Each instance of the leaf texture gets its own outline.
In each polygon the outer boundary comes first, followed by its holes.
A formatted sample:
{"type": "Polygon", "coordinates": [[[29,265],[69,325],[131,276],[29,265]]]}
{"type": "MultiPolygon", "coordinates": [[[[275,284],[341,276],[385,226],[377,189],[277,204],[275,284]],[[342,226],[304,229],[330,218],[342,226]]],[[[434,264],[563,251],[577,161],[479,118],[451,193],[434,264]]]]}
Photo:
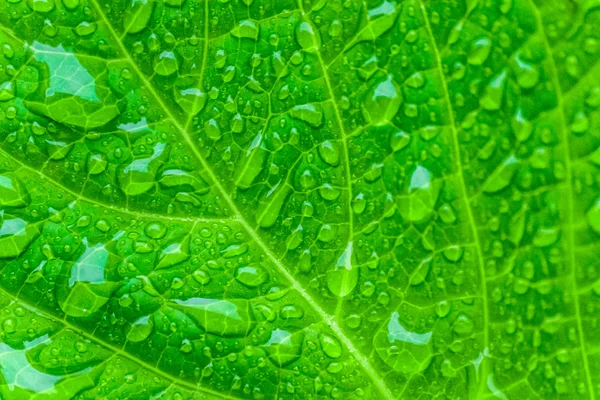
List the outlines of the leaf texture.
{"type": "Polygon", "coordinates": [[[0,399],[320,399],[595,399],[600,397],[599,319],[600,151],[600,85],[600,3],[594,0],[114,0],[0,0],[0,399]]]}

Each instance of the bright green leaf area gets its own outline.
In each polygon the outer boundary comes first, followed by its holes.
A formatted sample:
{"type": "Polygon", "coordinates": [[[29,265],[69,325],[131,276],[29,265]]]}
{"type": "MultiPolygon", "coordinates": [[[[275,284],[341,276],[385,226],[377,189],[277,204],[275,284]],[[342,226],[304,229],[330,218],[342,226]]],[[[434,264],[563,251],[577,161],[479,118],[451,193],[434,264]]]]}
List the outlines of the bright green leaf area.
{"type": "Polygon", "coordinates": [[[600,0],[0,0],[0,399],[6,400],[369,399],[527,400],[532,399],[600,400],[600,0]]]}

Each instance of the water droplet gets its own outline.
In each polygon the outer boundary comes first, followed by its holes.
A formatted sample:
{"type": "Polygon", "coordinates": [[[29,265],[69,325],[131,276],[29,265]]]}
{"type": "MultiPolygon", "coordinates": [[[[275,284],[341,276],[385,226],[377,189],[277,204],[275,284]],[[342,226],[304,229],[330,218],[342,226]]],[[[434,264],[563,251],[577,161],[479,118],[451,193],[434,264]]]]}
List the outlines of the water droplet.
{"type": "Polygon", "coordinates": [[[344,297],[351,293],[357,285],[359,276],[359,268],[356,256],[353,251],[353,243],[349,241],[347,247],[338,259],[335,266],[331,269],[327,271],[327,285],[330,291],[335,295],[340,297],[344,297]]]}
{"type": "Polygon", "coordinates": [[[304,312],[303,308],[297,305],[292,304],[288,304],[284,306],[283,306],[280,311],[280,318],[285,319],[283,320],[299,319],[303,318],[304,314],[304,312]]]}
{"type": "Polygon", "coordinates": [[[473,42],[470,53],[468,59],[469,64],[474,65],[482,65],[488,58],[492,47],[492,43],[490,39],[486,37],[477,39],[473,42]]]}
{"type": "Polygon", "coordinates": [[[303,105],[298,105],[293,108],[290,113],[293,117],[301,120],[307,123],[311,126],[316,128],[322,124],[323,118],[323,114],[322,109],[320,105],[310,104],[305,104],[303,105]]]}
{"type": "Polygon", "coordinates": [[[517,64],[517,69],[516,73],[517,77],[517,82],[522,88],[527,89],[533,88],[537,83],[539,79],[539,72],[537,68],[526,62],[519,57],[516,57],[515,60],[517,64]]]}
{"type": "Polygon", "coordinates": [[[233,257],[238,257],[248,252],[248,246],[245,242],[241,244],[233,244],[221,251],[221,255],[226,259],[235,258],[233,257]]]}
{"type": "Polygon", "coordinates": [[[525,118],[521,109],[518,109],[515,115],[511,121],[511,127],[515,135],[520,142],[525,142],[530,136],[533,130],[532,123],[525,118]]]}
{"type": "Polygon", "coordinates": [[[141,31],[147,26],[153,12],[154,6],[154,0],[137,0],[132,3],[130,8],[128,8],[123,17],[124,31],[132,35],[141,31]]]}
{"type": "Polygon", "coordinates": [[[586,213],[586,218],[589,225],[597,234],[600,234],[600,197],[594,203],[588,210],[586,213]]]}
{"type": "Polygon", "coordinates": [[[106,155],[102,153],[90,153],[88,157],[86,162],[87,170],[90,175],[96,175],[100,174],[106,170],[108,162],[106,155]]]}
{"type": "Polygon", "coordinates": [[[186,112],[192,114],[196,114],[204,108],[207,100],[205,93],[199,88],[195,86],[197,82],[189,77],[178,78],[175,84],[175,99],[178,105],[186,112]]]}
{"type": "Polygon", "coordinates": [[[267,353],[269,360],[279,367],[284,367],[297,360],[301,356],[304,339],[304,333],[301,331],[293,333],[282,329],[276,329],[272,331],[268,341],[262,346],[267,353]]]}
{"type": "Polygon", "coordinates": [[[235,276],[236,280],[242,284],[250,288],[254,288],[259,286],[267,281],[269,276],[267,272],[263,266],[260,263],[256,262],[246,266],[241,266],[236,269],[235,276]]]}
{"type": "Polygon", "coordinates": [[[286,246],[287,250],[295,250],[302,242],[304,238],[304,234],[302,226],[301,225],[291,233],[286,239],[286,246]]]}
{"type": "Polygon", "coordinates": [[[40,232],[37,224],[29,223],[22,219],[18,218],[9,218],[5,215],[4,218],[0,218],[0,259],[13,258],[18,256],[28,249],[29,245],[39,236],[40,232]]]}
{"type": "Polygon", "coordinates": [[[319,189],[319,193],[322,198],[328,201],[332,201],[337,199],[341,194],[341,191],[327,183],[324,183],[319,189]]]}
{"type": "Polygon", "coordinates": [[[444,256],[448,261],[455,262],[459,261],[462,258],[464,251],[463,247],[456,245],[452,245],[454,246],[450,246],[443,250],[443,254],[444,256]]]}
{"type": "Polygon", "coordinates": [[[10,317],[2,322],[2,327],[4,332],[8,334],[10,334],[16,332],[16,321],[10,317]]]}
{"type": "Polygon", "coordinates": [[[220,69],[224,67],[226,63],[227,59],[227,56],[225,50],[221,49],[220,49],[215,53],[214,60],[214,64],[216,68],[220,69]]]}
{"type": "Polygon", "coordinates": [[[48,13],[55,9],[55,4],[54,0],[27,0],[27,3],[30,8],[35,11],[42,13],[48,13]]]}
{"type": "Polygon", "coordinates": [[[118,177],[119,183],[121,188],[127,195],[132,196],[145,193],[155,186],[156,182],[155,177],[157,171],[162,164],[162,158],[166,145],[163,143],[157,143],[153,149],[153,154],[148,157],[135,159],[121,170],[118,177]]]}
{"type": "Polygon", "coordinates": [[[374,343],[375,349],[380,357],[391,367],[396,371],[406,374],[414,374],[422,371],[430,365],[433,355],[432,332],[418,333],[407,330],[400,322],[400,316],[398,312],[393,312],[387,326],[387,331],[382,329],[374,338],[374,343]]]}
{"type": "Polygon", "coordinates": [[[342,22],[340,20],[336,19],[334,20],[333,20],[329,26],[328,33],[331,37],[338,37],[342,34],[343,28],[342,22]]]}
{"type": "Polygon", "coordinates": [[[103,243],[90,245],[87,238],[83,238],[82,243],[85,250],[74,263],[61,277],[58,285],[57,296],[60,307],[66,315],[73,317],[86,317],[98,311],[110,298],[113,292],[119,287],[119,283],[107,281],[105,277],[105,271],[110,254],[103,243]]]}
{"type": "Polygon", "coordinates": [[[353,211],[357,214],[362,214],[364,211],[366,207],[366,201],[364,193],[360,193],[356,195],[352,201],[352,207],[353,211]]]}
{"type": "Polygon", "coordinates": [[[312,259],[311,255],[310,250],[306,249],[302,253],[299,258],[298,265],[300,272],[305,273],[309,273],[312,268],[312,259]]]}
{"type": "Polygon", "coordinates": [[[97,30],[97,26],[95,23],[91,23],[85,21],[81,23],[75,28],[75,32],[78,36],[83,37],[88,36],[92,34],[97,30]]]}
{"type": "Polygon", "coordinates": [[[65,8],[70,11],[72,11],[76,9],[79,5],[79,0],[62,0],[62,3],[65,8]]]}
{"type": "Polygon", "coordinates": [[[423,260],[410,276],[409,284],[415,286],[424,282],[429,272],[432,262],[432,258],[430,257],[423,260]]]}
{"type": "Polygon", "coordinates": [[[6,172],[1,174],[0,175],[0,206],[17,208],[24,207],[30,204],[31,200],[30,196],[23,184],[13,172],[6,172]]]}
{"type": "Polygon", "coordinates": [[[577,134],[581,134],[585,132],[589,129],[589,120],[586,114],[582,111],[575,114],[573,121],[570,127],[573,133],[577,134]]]}
{"type": "Polygon", "coordinates": [[[185,238],[179,243],[172,243],[166,246],[161,252],[158,258],[158,263],[155,269],[169,268],[182,262],[189,258],[189,238],[185,238]]]}
{"type": "Polygon", "coordinates": [[[483,186],[484,192],[489,193],[496,193],[507,187],[509,185],[519,166],[519,162],[514,155],[510,155],[501,165],[497,167],[495,171],[491,174],[485,182],[483,186]]]}
{"type": "Polygon", "coordinates": [[[580,67],[578,58],[574,55],[570,55],[566,57],[565,64],[565,69],[569,75],[575,78],[577,78],[580,74],[580,67]]]}
{"type": "Polygon", "coordinates": [[[15,86],[13,82],[14,81],[9,80],[0,84],[0,101],[2,102],[14,99],[16,95],[15,86]]]}
{"type": "Polygon", "coordinates": [[[262,134],[259,133],[245,152],[244,151],[236,164],[234,175],[234,181],[237,187],[243,190],[248,189],[252,184],[254,180],[264,168],[265,160],[267,159],[268,153],[266,149],[262,147],[262,143],[263,139],[262,134]]]}
{"type": "Polygon", "coordinates": [[[505,90],[506,76],[506,72],[502,72],[502,73],[492,79],[486,88],[483,96],[480,100],[480,104],[483,109],[490,111],[492,111],[500,109],[504,95],[505,90]]]}
{"type": "Polygon", "coordinates": [[[391,74],[387,79],[379,83],[372,88],[363,103],[363,116],[373,125],[382,125],[391,121],[398,111],[403,101],[402,95],[400,89],[393,80],[391,74]]]}
{"type": "Polygon", "coordinates": [[[393,133],[392,132],[391,139],[391,144],[390,142],[391,147],[394,152],[399,151],[406,147],[410,142],[410,137],[406,132],[402,131],[397,131],[393,133]]]}
{"type": "Polygon", "coordinates": [[[455,222],[457,218],[453,208],[448,204],[444,204],[438,209],[438,214],[441,220],[446,224],[452,224],[455,222]]]}
{"type": "Polygon", "coordinates": [[[328,224],[324,224],[320,227],[319,232],[317,238],[321,241],[326,243],[330,242],[335,239],[336,230],[330,225],[328,224]]]}
{"type": "Polygon", "coordinates": [[[337,145],[333,143],[328,140],[324,141],[318,148],[318,152],[321,158],[328,164],[334,166],[338,165],[340,161],[340,154],[337,145]]]}
{"type": "Polygon", "coordinates": [[[317,51],[320,47],[321,41],[318,29],[309,22],[304,21],[299,24],[296,28],[296,39],[301,47],[306,51],[311,52],[317,51]]]}
{"type": "Polygon", "coordinates": [[[425,83],[425,78],[424,78],[422,73],[420,72],[416,72],[406,80],[405,84],[409,87],[416,89],[421,88],[425,83]]]}
{"type": "Polygon", "coordinates": [[[135,321],[132,325],[127,335],[127,340],[135,343],[140,342],[148,338],[153,330],[153,325],[152,321],[149,316],[144,316],[135,321]]]}
{"type": "Polygon", "coordinates": [[[457,317],[452,326],[453,331],[457,333],[466,335],[472,333],[474,328],[474,324],[472,319],[464,313],[460,313],[457,317]]]}
{"type": "Polygon", "coordinates": [[[423,166],[417,165],[411,177],[407,195],[402,198],[398,203],[399,210],[403,218],[408,221],[415,222],[421,221],[428,217],[432,212],[439,196],[441,185],[439,182],[433,179],[429,170],[423,166]]]}
{"type": "Polygon", "coordinates": [[[220,139],[222,134],[221,129],[218,123],[215,119],[211,119],[207,121],[206,121],[204,125],[204,128],[205,132],[209,139],[214,140],[218,140],[220,139]]]}
{"type": "Polygon", "coordinates": [[[319,341],[324,352],[328,357],[333,358],[339,358],[342,354],[342,348],[341,344],[338,339],[331,335],[327,334],[319,334],[319,341]]]}
{"type": "Polygon", "coordinates": [[[241,299],[222,300],[205,298],[192,298],[185,300],[175,299],[171,306],[183,312],[198,324],[202,328],[208,332],[216,335],[228,337],[246,337],[256,324],[253,312],[248,301],[241,299]]]}
{"type": "Polygon", "coordinates": [[[164,76],[168,76],[174,73],[178,70],[179,65],[176,57],[174,53],[170,51],[164,51],[155,57],[154,62],[154,71],[159,75],[164,76]]]}
{"type": "Polygon", "coordinates": [[[289,194],[293,192],[293,188],[285,183],[280,182],[271,189],[261,200],[257,209],[257,221],[259,226],[263,228],[267,228],[274,225],[283,207],[285,201],[289,194]]]}
{"type": "Polygon", "coordinates": [[[212,278],[211,277],[206,271],[199,269],[193,272],[192,276],[195,281],[202,285],[206,285],[210,282],[212,278]]]}
{"type": "Polygon", "coordinates": [[[145,226],[144,230],[145,234],[149,237],[153,239],[159,239],[165,236],[167,229],[165,225],[161,222],[150,222],[145,226]]]}
{"type": "Polygon", "coordinates": [[[231,32],[232,36],[240,38],[244,38],[251,39],[255,41],[258,40],[259,35],[260,31],[260,27],[254,21],[250,20],[246,20],[239,22],[238,26],[234,28],[231,32]]]}
{"type": "Polygon", "coordinates": [[[235,66],[231,65],[226,68],[224,73],[223,76],[223,80],[226,84],[227,83],[231,82],[234,78],[236,73],[236,69],[235,66]]]}
{"type": "Polygon", "coordinates": [[[442,318],[449,314],[451,308],[451,304],[448,301],[444,300],[436,304],[435,309],[435,311],[438,316],[438,317],[442,318]]]}

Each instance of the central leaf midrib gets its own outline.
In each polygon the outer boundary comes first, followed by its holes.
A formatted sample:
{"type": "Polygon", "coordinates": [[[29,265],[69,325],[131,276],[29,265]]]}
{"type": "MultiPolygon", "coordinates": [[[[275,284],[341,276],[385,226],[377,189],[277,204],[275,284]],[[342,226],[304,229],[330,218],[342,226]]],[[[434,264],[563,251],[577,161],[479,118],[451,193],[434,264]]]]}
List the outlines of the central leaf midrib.
{"type": "Polygon", "coordinates": [[[385,398],[390,399],[394,398],[375,369],[364,355],[356,348],[337,323],[312,297],[283,265],[275,255],[262,241],[256,232],[245,219],[221,183],[217,176],[207,163],[196,147],[187,132],[174,116],[132,58],[106,17],[97,0],[92,0],[93,5],[122,52],[142,82],[166,114],[170,118],[210,177],[239,222],[257,244],[274,264],[282,275],[288,280],[296,291],[301,294],[319,315],[330,327],[357,360],[370,378],[377,389],[385,398]]]}

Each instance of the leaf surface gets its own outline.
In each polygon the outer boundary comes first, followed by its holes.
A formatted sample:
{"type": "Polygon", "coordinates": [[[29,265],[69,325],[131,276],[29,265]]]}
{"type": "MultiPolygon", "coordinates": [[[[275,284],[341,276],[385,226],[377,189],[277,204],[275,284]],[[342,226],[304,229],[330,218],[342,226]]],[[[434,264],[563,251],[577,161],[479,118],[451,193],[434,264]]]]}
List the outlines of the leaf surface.
{"type": "Polygon", "coordinates": [[[0,351],[0,397],[8,399],[311,399],[315,398],[454,399],[597,399],[600,395],[598,347],[600,198],[598,182],[600,4],[595,1],[490,0],[439,1],[239,0],[8,0],[0,2],[0,351]]]}

